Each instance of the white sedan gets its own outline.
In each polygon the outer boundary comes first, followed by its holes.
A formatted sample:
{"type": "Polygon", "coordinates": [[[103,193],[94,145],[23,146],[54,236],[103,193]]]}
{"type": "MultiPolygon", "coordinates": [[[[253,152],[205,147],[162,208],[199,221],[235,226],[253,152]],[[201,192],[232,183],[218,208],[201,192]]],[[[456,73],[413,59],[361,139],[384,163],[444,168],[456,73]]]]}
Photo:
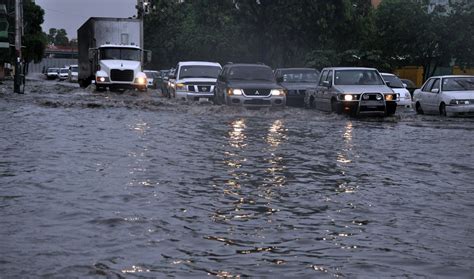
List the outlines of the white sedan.
{"type": "Polygon", "coordinates": [[[460,75],[447,75],[445,76],[437,76],[429,78],[420,89],[415,90],[413,98],[413,106],[418,114],[439,114],[445,116],[459,115],[464,116],[474,116],[474,76],[460,75]]]}
{"type": "Polygon", "coordinates": [[[406,86],[396,75],[388,73],[381,73],[382,77],[387,84],[395,93],[399,94],[399,98],[397,100],[397,106],[399,107],[403,107],[410,108],[411,106],[412,100],[410,92],[406,89],[406,86]]]}

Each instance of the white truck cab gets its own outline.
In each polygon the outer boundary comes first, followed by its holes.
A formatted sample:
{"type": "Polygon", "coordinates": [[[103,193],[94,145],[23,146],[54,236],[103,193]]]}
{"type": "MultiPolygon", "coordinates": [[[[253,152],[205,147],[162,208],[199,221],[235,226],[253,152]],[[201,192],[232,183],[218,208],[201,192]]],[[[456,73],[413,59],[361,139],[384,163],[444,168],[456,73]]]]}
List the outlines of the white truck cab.
{"type": "Polygon", "coordinates": [[[128,45],[119,45],[108,44],[100,46],[97,50],[97,53],[92,55],[97,55],[98,64],[98,68],[95,74],[95,78],[96,88],[99,90],[105,90],[106,87],[113,88],[135,88],[144,91],[147,89],[147,82],[146,75],[142,70],[142,65],[141,61],[142,51],[138,46],[128,45]]]}
{"type": "Polygon", "coordinates": [[[217,81],[217,77],[222,69],[221,64],[213,62],[191,61],[184,61],[177,64],[175,73],[169,78],[173,80],[170,89],[172,97],[183,100],[199,101],[204,99],[209,101],[213,99],[213,92],[217,81]]]}

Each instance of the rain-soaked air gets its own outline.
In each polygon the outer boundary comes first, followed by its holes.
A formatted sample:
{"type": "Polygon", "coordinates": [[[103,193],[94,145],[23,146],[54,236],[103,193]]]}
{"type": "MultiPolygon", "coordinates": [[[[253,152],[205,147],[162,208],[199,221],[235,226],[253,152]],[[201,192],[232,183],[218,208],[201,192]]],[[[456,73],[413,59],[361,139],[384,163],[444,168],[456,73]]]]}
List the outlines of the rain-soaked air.
{"type": "Polygon", "coordinates": [[[474,273],[474,194],[472,178],[474,171],[474,120],[470,118],[454,118],[435,115],[418,115],[411,109],[398,109],[393,116],[359,118],[295,107],[257,110],[164,98],[158,90],[114,92],[95,92],[92,85],[84,89],[75,84],[37,79],[27,80],[24,94],[13,94],[12,82],[3,82],[0,92],[0,278],[37,277],[52,278],[163,278],[167,277],[270,278],[381,278],[385,277],[428,278],[442,277],[471,278],[474,273]]]}

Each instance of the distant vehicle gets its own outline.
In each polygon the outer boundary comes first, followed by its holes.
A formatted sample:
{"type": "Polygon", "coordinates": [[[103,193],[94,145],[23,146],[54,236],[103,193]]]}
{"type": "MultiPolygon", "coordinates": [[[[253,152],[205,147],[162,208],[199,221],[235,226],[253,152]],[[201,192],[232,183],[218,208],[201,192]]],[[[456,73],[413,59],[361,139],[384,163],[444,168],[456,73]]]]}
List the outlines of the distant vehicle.
{"type": "Polygon", "coordinates": [[[176,70],[175,68],[171,68],[167,76],[165,77],[166,81],[166,93],[168,98],[170,98],[172,97],[172,93],[175,86],[175,74],[176,70]]]}
{"type": "Polygon", "coordinates": [[[413,100],[413,105],[417,114],[439,114],[443,116],[474,116],[474,76],[462,75],[447,75],[445,76],[437,76],[429,78],[420,89],[415,90],[413,100]]]}
{"type": "Polygon", "coordinates": [[[214,91],[214,103],[219,105],[224,104],[232,106],[263,107],[284,107],[286,103],[286,94],[284,88],[277,84],[271,68],[269,66],[261,64],[226,64],[218,76],[217,86],[214,91]]]}
{"type": "Polygon", "coordinates": [[[193,100],[191,101],[210,100],[213,98],[213,92],[217,77],[222,67],[219,63],[194,61],[187,61],[183,62],[179,62],[176,67],[176,72],[169,79],[174,79],[170,92],[173,97],[183,100],[193,100]]]}
{"type": "Polygon", "coordinates": [[[78,80],[78,65],[70,65],[69,67],[68,74],[68,78],[69,82],[77,82],[78,80]]]}
{"type": "Polygon", "coordinates": [[[139,46],[140,42],[141,27],[140,20],[131,18],[109,18],[91,17],[78,30],[79,73],[78,78],[81,87],[87,87],[93,80],[96,86],[96,90],[101,91],[108,89],[123,89],[134,88],[139,90],[146,91],[147,87],[146,75],[142,72],[143,64],[151,59],[151,52],[145,51],[139,46]]]}
{"type": "Polygon", "coordinates": [[[154,80],[155,86],[160,89],[163,96],[168,96],[168,88],[167,90],[168,82],[168,77],[170,70],[160,70],[159,73],[158,77],[154,80]]]}
{"type": "Polygon", "coordinates": [[[405,87],[410,93],[413,98],[413,94],[416,89],[418,89],[418,88],[413,81],[412,81],[408,79],[401,79],[401,80],[405,86],[405,87]]]}
{"type": "Polygon", "coordinates": [[[275,77],[278,84],[285,88],[287,92],[286,99],[286,104],[292,106],[304,106],[304,101],[306,90],[311,89],[315,89],[317,85],[319,72],[318,70],[310,68],[279,68],[274,71],[275,77]]]}
{"type": "Polygon", "coordinates": [[[410,108],[412,103],[412,100],[410,92],[406,89],[406,85],[395,75],[390,73],[381,73],[382,76],[386,83],[394,92],[398,94],[397,102],[397,106],[406,107],[406,108],[410,108]]]}
{"type": "Polygon", "coordinates": [[[59,80],[66,80],[68,78],[69,74],[69,68],[61,68],[60,67],[58,76],[59,80]]]}
{"type": "Polygon", "coordinates": [[[55,79],[59,77],[59,70],[61,69],[57,68],[48,68],[46,71],[46,75],[47,79],[55,79]]]}
{"type": "Polygon", "coordinates": [[[147,78],[147,86],[148,88],[152,88],[156,89],[157,88],[155,82],[154,84],[154,80],[158,77],[159,74],[158,71],[150,70],[145,70],[142,72],[144,72],[147,78]]]}
{"type": "Polygon", "coordinates": [[[354,116],[367,115],[380,115],[385,116],[394,114],[397,106],[397,94],[387,86],[377,70],[373,68],[351,68],[335,67],[333,68],[324,68],[321,73],[318,84],[315,90],[307,91],[305,102],[307,107],[314,107],[320,110],[339,113],[346,113],[354,116]]]}

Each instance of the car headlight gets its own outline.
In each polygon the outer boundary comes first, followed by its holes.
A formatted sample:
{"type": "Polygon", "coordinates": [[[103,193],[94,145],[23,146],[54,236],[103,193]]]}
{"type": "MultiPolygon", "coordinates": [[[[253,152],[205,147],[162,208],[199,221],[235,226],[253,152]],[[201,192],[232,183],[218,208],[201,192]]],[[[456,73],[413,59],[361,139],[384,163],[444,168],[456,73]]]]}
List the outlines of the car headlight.
{"type": "Polygon", "coordinates": [[[450,101],[451,106],[452,105],[466,105],[473,104],[474,102],[471,100],[454,100],[456,99],[450,101]]]}
{"type": "Polygon", "coordinates": [[[385,95],[385,100],[388,101],[392,101],[396,99],[396,96],[392,94],[389,94],[385,95]]]}
{"type": "Polygon", "coordinates": [[[228,88],[227,90],[227,94],[230,96],[234,95],[238,96],[243,95],[243,91],[242,89],[238,89],[228,88]]]}
{"type": "Polygon", "coordinates": [[[347,101],[352,101],[353,100],[353,96],[351,95],[344,95],[344,100],[347,101]]]}
{"type": "Polygon", "coordinates": [[[182,83],[177,83],[176,85],[176,89],[179,90],[186,90],[186,85],[182,83]]]}
{"type": "Polygon", "coordinates": [[[272,89],[271,91],[271,95],[274,96],[285,96],[285,91],[281,89],[272,89]]]}

